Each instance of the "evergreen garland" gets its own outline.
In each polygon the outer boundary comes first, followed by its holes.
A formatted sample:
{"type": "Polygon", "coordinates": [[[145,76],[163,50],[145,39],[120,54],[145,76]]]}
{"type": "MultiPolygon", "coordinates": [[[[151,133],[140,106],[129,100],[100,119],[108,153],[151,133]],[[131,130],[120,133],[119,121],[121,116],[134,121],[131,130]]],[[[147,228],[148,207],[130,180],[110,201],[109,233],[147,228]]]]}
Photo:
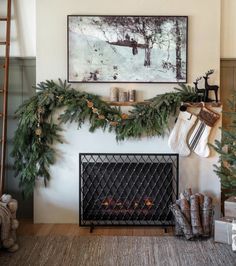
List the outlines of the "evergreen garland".
{"type": "Polygon", "coordinates": [[[181,84],[179,88],[175,88],[175,91],[159,95],[149,100],[147,104],[136,104],[128,114],[122,113],[120,108],[112,107],[95,95],[73,89],[66,82],[58,81],[60,82],[49,81],[41,82],[35,87],[37,94],[20,106],[16,113],[19,119],[18,127],[15,133],[12,154],[15,160],[15,164],[16,176],[21,180],[19,184],[23,192],[24,196],[30,195],[33,191],[36,179],[43,178],[45,185],[50,178],[49,168],[55,161],[56,153],[52,144],[63,141],[60,135],[60,123],[74,122],[78,124],[78,130],[84,122],[88,119],[90,123],[89,131],[94,132],[97,128],[107,129],[116,133],[117,142],[129,138],[139,138],[142,136],[163,136],[167,133],[170,116],[175,115],[177,109],[181,104],[181,102],[192,102],[197,101],[197,95],[192,87],[181,84]],[[52,115],[55,110],[64,106],[63,113],[59,116],[57,124],[53,121],[52,115]]]}
{"type": "MultiPolygon", "coordinates": [[[[219,165],[214,165],[216,174],[219,176],[221,183],[221,187],[223,191],[226,190],[225,196],[229,196],[236,195],[236,121],[235,100],[228,100],[228,102],[231,112],[223,112],[231,118],[231,123],[227,129],[222,130],[222,138],[221,142],[215,139],[215,145],[210,145],[220,154],[219,161],[219,165]]],[[[236,95],[235,91],[232,99],[235,99],[236,95]]]]}

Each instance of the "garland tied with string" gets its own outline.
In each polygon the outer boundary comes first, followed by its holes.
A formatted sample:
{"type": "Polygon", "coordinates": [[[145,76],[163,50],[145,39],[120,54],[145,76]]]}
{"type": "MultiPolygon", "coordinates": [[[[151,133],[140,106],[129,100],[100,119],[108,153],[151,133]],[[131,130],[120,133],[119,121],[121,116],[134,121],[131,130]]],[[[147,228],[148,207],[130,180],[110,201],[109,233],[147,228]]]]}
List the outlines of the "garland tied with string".
{"type": "Polygon", "coordinates": [[[175,115],[177,109],[183,102],[187,101],[192,102],[197,101],[197,96],[193,88],[187,85],[180,85],[180,88],[175,88],[175,91],[156,96],[148,101],[148,104],[136,104],[128,114],[122,112],[120,108],[112,107],[98,96],[77,90],[73,89],[66,82],[58,81],[60,82],[48,81],[39,83],[36,87],[37,94],[28,100],[20,106],[16,113],[19,119],[18,127],[15,133],[12,154],[15,160],[15,165],[16,175],[20,180],[19,184],[25,197],[33,192],[35,181],[39,178],[43,178],[46,185],[50,178],[49,167],[55,163],[56,156],[56,152],[52,144],[58,142],[62,143],[62,139],[60,135],[61,128],[60,123],[77,123],[79,129],[86,120],[89,120],[90,126],[89,130],[92,132],[99,128],[106,130],[115,132],[117,141],[119,141],[130,138],[139,138],[143,136],[163,136],[168,132],[168,128],[170,116],[175,115]],[[54,111],[63,107],[63,112],[58,116],[58,121],[55,121],[51,118],[54,111]]]}

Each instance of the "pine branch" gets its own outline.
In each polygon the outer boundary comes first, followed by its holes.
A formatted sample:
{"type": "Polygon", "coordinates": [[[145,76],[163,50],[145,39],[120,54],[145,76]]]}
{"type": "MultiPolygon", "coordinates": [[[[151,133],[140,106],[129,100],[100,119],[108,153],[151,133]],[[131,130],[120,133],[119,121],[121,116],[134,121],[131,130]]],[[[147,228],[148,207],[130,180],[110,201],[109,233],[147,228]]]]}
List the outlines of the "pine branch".
{"type": "MultiPolygon", "coordinates": [[[[227,193],[227,196],[236,195],[236,133],[236,120],[231,119],[231,123],[227,130],[222,130],[222,141],[220,142],[216,140],[214,145],[211,145],[216,151],[219,155],[219,165],[221,166],[214,165],[216,174],[219,176],[221,183],[222,190],[223,189],[231,190],[232,191],[227,193]]],[[[236,113],[234,109],[235,104],[233,100],[228,100],[228,104],[231,110],[230,112],[223,112],[232,118],[236,117],[236,113]]],[[[236,96],[236,92],[234,92],[235,97],[236,96]]]]}

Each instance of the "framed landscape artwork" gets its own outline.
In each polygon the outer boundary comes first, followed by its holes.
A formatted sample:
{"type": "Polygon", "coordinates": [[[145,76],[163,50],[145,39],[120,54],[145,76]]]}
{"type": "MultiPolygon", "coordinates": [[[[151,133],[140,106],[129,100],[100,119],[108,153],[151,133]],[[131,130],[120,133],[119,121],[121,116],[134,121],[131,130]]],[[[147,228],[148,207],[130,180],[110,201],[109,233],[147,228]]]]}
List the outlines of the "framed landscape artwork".
{"type": "Polygon", "coordinates": [[[144,83],[187,83],[187,51],[188,29],[188,16],[93,16],[69,15],[67,32],[68,38],[68,82],[88,82],[97,83],[101,82],[144,83]]]}

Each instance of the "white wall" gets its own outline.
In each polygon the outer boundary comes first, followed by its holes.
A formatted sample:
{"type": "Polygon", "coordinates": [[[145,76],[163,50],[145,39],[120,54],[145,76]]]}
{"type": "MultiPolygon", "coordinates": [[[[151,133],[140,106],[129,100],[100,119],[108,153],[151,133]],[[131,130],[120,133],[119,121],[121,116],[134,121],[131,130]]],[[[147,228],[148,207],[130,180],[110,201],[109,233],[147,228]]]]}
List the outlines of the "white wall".
{"type": "MultiPolygon", "coordinates": [[[[36,0],[12,0],[12,9],[11,32],[11,41],[10,56],[23,57],[36,57],[36,15],[35,4],[36,0]]],[[[0,1],[0,16],[6,16],[6,5],[7,1],[0,1]]],[[[3,41],[5,38],[5,24],[1,21],[0,30],[0,37],[3,41]]],[[[4,56],[5,52],[2,45],[0,49],[0,56],[4,56]]]]}
{"type": "MultiPolygon", "coordinates": [[[[39,0],[36,8],[37,18],[37,81],[48,79],[66,78],[67,68],[66,32],[66,16],[70,14],[89,14],[156,15],[189,15],[189,71],[188,78],[190,82],[210,68],[216,69],[212,82],[219,83],[220,37],[220,0],[147,0],[122,0],[118,1],[104,0],[97,1],[91,0],[66,0],[39,0]]],[[[75,124],[69,124],[64,126],[65,131],[63,133],[66,143],[62,145],[56,145],[59,154],[57,162],[51,169],[52,180],[46,190],[40,182],[34,194],[34,219],[35,223],[44,222],[69,222],[74,223],[78,222],[78,193],[79,189],[78,158],[79,152],[123,152],[160,153],[171,152],[167,145],[167,138],[144,138],[140,140],[127,141],[120,143],[116,143],[114,134],[105,133],[100,130],[92,134],[88,132],[88,126],[84,125],[78,132],[75,124]]],[[[214,152],[211,157],[206,159],[193,155],[187,158],[180,158],[180,190],[186,187],[192,187],[195,191],[208,192],[213,195],[219,205],[220,193],[220,183],[213,170],[213,165],[218,159],[214,152]]],[[[146,98],[171,90],[175,86],[164,84],[119,84],[124,88],[132,87],[146,98]]],[[[76,85],[72,86],[104,96],[108,96],[111,84],[88,84],[76,85]]],[[[219,134],[219,129],[215,128],[212,138],[219,134]]]]}
{"type": "Polygon", "coordinates": [[[221,58],[236,58],[236,14],[236,1],[234,0],[222,0],[221,15],[222,20],[221,27],[221,58]]]}
{"type": "MultiPolygon", "coordinates": [[[[36,3],[36,0],[13,0],[12,21],[11,44],[11,56],[27,56],[31,57],[36,55],[36,11],[35,7],[36,3]]],[[[221,58],[236,58],[236,50],[235,46],[236,40],[236,18],[235,14],[236,10],[236,0],[221,0],[222,4],[221,5],[221,58]]],[[[4,15],[6,1],[0,1],[0,15],[4,15]]],[[[137,4],[137,14],[141,14],[138,9],[140,6],[140,0],[137,4]]],[[[0,26],[1,31],[1,38],[4,37],[2,28],[4,27],[0,26]]],[[[0,49],[0,56],[3,55],[3,51],[0,49]]],[[[125,14],[124,10],[121,14],[125,14]]],[[[127,14],[130,12],[126,12],[127,14]]]]}

